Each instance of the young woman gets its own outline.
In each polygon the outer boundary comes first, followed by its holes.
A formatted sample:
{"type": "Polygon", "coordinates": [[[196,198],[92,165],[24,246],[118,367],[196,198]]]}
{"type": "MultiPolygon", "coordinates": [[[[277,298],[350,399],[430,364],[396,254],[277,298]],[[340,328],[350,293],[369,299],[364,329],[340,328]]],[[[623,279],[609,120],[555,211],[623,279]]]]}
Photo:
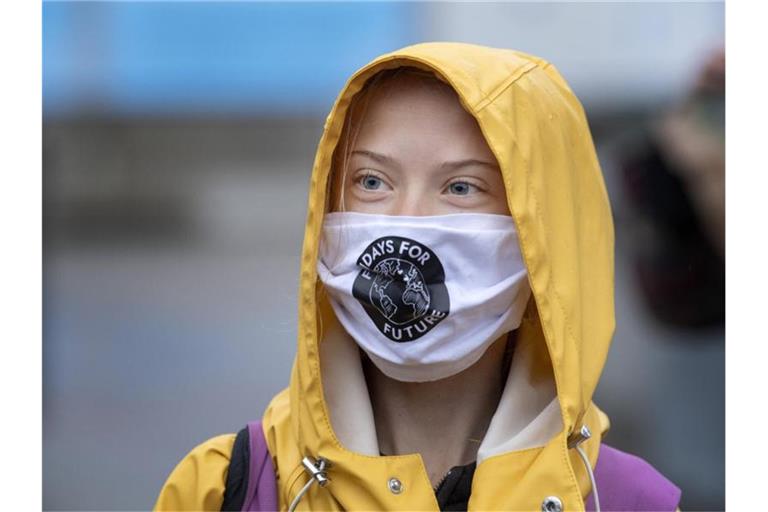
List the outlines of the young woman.
{"type": "Polygon", "coordinates": [[[350,77],[326,121],[313,169],[301,270],[298,350],[288,388],[276,396],[260,419],[236,434],[220,436],[195,447],[176,467],[160,493],[155,509],[320,510],[600,510],[651,510],[676,510],[681,491],[643,460],[600,443],[609,426],[608,418],[592,401],[614,330],[613,277],[613,223],[603,180],[582,107],[554,67],[541,59],[519,52],[458,43],[422,43],[377,58],[350,77]]]}

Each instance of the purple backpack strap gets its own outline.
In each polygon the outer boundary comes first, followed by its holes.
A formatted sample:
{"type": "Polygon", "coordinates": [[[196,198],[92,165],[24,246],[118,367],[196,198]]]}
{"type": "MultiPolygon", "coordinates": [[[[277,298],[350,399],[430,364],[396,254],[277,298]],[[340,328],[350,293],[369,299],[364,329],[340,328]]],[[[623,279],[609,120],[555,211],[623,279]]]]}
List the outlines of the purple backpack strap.
{"type": "Polygon", "coordinates": [[[242,511],[274,511],[278,510],[276,474],[264,435],[261,421],[248,422],[250,459],[249,464],[248,482],[245,499],[243,503],[242,511]]]}
{"type": "MultiPolygon", "coordinates": [[[[660,511],[673,512],[679,505],[681,490],[643,459],[611,447],[603,443],[600,447],[597,463],[594,472],[595,479],[601,506],[601,510],[615,512],[660,511]]],[[[585,504],[587,512],[595,511],[594,495],[590,492],[585,504]]]]}

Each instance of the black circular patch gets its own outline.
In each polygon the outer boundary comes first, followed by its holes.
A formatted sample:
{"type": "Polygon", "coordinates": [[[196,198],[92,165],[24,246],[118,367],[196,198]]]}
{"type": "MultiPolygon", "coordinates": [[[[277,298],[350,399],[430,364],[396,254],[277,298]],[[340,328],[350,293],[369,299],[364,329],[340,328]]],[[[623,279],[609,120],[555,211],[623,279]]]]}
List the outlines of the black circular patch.
{"type": "Polygon", "coordinates": [[[407,342],[414,341],[428,332],[444,319],[449,314],[450,302],[446,286],[443,266],[433,251],[423,244],[408,238],[391,236],[377,239],[366,248],[357,260],[357,264],[362,268],[353,284],[353,296],[359,301],[382,334],[396,342],[407,342]]]}

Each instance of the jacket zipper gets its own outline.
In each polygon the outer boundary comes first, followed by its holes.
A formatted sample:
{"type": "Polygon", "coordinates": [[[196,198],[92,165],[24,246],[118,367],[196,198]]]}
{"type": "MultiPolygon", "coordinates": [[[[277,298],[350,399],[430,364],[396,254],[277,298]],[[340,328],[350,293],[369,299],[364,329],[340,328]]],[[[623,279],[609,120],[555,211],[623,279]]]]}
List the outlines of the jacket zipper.
{"type": "Polygon", "coordinates": [[[448,471],[442,478],[438,483],[433,489],[434,492],[437,493],[437,491],[450,474],[452,470],[453,469],[449,469],[448,471]]]}

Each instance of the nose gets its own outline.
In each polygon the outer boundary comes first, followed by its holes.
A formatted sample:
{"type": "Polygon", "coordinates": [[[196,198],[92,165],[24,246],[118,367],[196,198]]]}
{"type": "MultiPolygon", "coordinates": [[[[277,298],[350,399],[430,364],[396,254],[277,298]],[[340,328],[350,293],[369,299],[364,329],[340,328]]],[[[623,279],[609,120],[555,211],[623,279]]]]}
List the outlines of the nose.
{"type": "Polygon", "coordinates": [[[411,216],[425,216],[437,214],[435,206],[432,201],[426,193],[417,189],[413,189],[400,196],[393,206],[390,215],[411,216]]]}
{"type": "Polygon", "coordinates": [[[428,215],[420,205],[416,204],[408,204],[401,207],[390,213],[390,215],[407,216],[421,216],[428,215]]]}
{"type": "Polygon", "coordinates": [[[394,212],[390,213],[390,215],[406,215],[412,217],[420,217],[426,215],[434,215],[428,205],[424,204],[426,201],[409,201],[395,208],[394,212]]]}

